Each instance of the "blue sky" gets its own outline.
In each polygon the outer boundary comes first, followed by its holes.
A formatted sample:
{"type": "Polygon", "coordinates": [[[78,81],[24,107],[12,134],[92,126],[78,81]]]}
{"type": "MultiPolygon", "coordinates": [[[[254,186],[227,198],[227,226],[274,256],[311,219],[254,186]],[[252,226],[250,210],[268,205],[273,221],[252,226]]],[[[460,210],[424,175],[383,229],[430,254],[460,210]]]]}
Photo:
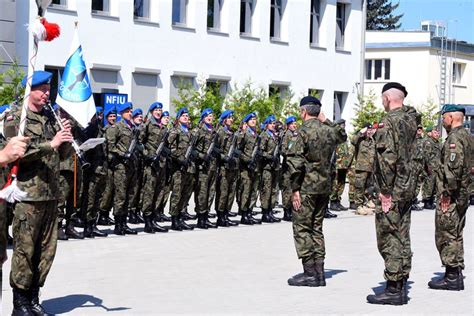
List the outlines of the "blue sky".
{"type": "MultiPolygon", "coordinates": [[[[396,11],[396,14],[405,13],[401,20],[402,24],[401,29],[408,30],[421,29],[421,21],[426,20],[432,20],[448,22],[448,34],[450,38],[454,38],[466,41],[470,43],[474,43],[474,0],[399,0],[400,5],[396,11]]],[[[397,0],[392,0],[393,3],[397,3],[397,0]]]]}

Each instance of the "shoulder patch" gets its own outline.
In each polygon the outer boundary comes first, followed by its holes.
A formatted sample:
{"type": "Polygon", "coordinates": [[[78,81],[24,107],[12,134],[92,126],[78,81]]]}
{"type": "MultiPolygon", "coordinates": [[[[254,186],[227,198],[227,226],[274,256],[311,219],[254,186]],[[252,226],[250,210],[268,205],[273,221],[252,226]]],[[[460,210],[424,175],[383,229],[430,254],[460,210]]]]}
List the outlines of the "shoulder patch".
{"type": "Polygon", "coordinates": [[[14,118],[14,116],[12,115],[10,115],[6,117],[6,121],[12,121],[14,118]]]}
{"type": "Polygon", "coordinates": [[[380,123],[379,123],[378,127],[381,128],[383,128],[384,127],[384,123],[382,122],[380,123]]]}
{"type": "Polygon", "coordinates": [[[456,144],[449,144],[449,148],[451,149],[455,149],[456,148],[456,144]]]}

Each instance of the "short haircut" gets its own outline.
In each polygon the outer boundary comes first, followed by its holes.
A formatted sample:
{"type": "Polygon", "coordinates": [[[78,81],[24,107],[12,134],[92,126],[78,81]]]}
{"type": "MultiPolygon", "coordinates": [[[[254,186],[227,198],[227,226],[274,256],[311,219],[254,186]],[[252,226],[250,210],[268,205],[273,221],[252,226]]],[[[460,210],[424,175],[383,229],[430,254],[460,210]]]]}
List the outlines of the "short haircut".
{"type": "Polygon", "coordinates": [[[320,106],[313,103],[309,103],[301,107],[308,113],[308,115],[316,117],[319,115],[321,108],[320,106]]]}
{"type": "Polygon", "coordinates": [[[399,100],[403,101],[405,97],[404,93],[402,91],[395,88],[391,88],[383,93],[383,95],[389,95],[392,99],[399,100]]]}

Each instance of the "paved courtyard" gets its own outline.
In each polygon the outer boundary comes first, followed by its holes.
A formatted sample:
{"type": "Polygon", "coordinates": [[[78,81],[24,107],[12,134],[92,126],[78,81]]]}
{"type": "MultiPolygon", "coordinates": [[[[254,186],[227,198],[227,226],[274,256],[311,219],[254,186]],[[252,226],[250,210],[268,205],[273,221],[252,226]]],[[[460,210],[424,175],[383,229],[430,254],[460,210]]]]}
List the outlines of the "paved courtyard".
{"type": "MultiPolygon", "coordinates": [[[[112,235],[104,239],[90,239],[59,242],[56,259],[41,296],[44,307],[52,314],[89,315],[224,314],[457,314],[473,315],[473,231],[471,208],[468,212],[465,234],[466,259],[465,282],[466,290],[461,292],[434,291],[427,288],[427,282],[442,271],[434,241],[434,211],[413,212],[412,217],[413,270],[411,276],[410,303],[404,306],[379,306],[366,304],[365,296],[382,285],[383,262],[376,249],[374,217],[355,216],[351,211],[339,213],[339,218],[324,221],[327,253],[326,266],[327,288],[295,288],[287,285],[287,278],[302,271],[294,249],[291,224],[287,222],[203,231],[199,230],[150,235],[142,232],[135,236],[120,237],[112,235]]],[[[10,315],[12,308],[12,296],[8,282],[10,260],[4,265],[3,300],[2,315],[10,315]]]]}

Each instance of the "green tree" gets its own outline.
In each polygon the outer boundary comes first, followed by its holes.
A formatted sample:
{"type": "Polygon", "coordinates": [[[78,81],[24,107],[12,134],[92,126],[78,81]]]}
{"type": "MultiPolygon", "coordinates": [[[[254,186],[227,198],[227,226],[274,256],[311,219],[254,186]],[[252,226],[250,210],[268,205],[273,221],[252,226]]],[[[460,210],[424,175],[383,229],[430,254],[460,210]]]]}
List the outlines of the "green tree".
{"type": "Polygon", "coordinates": [[[425,128],[429,126],[434,127],[438,125],[439,116],[439,112],[438,105],[432,99],[428,99],[427,102],[422,104],[418,106],[416,106],[416,110],[421,114],[422,118],[422,126],[425,128]]]}
{"type": "Polygon", "coordinates": [[[354,130],[357,131],[363,128],[367,123],[372,124],[376,122],[380,122],[385,115],[385,111],[375,105],[376,96],[374,92],[370,91],[368,95],[364,96],[360,95],[358,97],[358,102],[355,106],[355,116],[352,120],[352,125],[354,126],[354,130]]]}
{"type": "Polygon", "coordinates": [[[401,28],[401,24],[399,21],[403,16],[403,14],[397,15],[394,14],[394,11],[399,7],[399,3],[393,4],[391,0],[367,0],[367,17],[366,24],[367,30],[393,30],[401,28]]]}
{"type": "Polygon", "coordinates": [[[12,103],[14,101],[23,98],[24,90],[20,83],[23,78],[25,74],[19,65],[17,61],[14,61],[12,65],[3,73],[0,73],[0,105],[12,103]]]}

